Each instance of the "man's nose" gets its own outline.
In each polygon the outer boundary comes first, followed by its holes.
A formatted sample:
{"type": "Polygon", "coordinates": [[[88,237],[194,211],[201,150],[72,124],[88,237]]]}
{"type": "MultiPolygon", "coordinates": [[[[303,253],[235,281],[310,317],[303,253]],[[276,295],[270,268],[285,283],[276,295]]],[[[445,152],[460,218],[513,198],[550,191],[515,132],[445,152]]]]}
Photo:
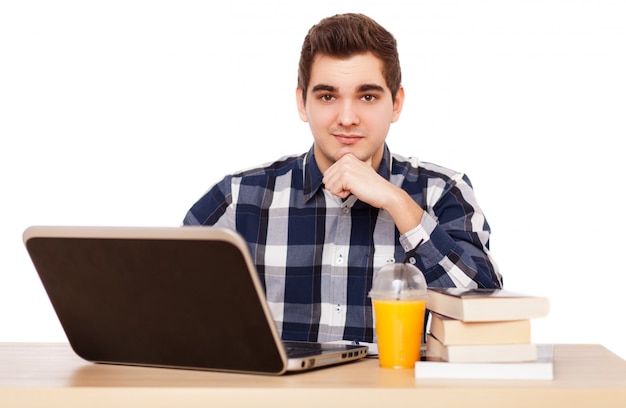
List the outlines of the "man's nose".
{"type": "Polygon", "coordinates": [[[339,110],[337,114],[337,124],[343,126],[347,126],[358,125],[360,122],[360,117],[353,101],[344,100],[339,106],[339,110]]]}

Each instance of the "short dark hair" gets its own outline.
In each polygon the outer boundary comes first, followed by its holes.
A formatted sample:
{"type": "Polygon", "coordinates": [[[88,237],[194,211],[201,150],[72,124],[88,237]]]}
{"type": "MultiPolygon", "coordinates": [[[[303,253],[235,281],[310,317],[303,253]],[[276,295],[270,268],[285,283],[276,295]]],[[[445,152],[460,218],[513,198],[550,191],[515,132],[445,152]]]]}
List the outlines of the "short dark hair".
{"type": "Polygon", "coordinates": [[[317,54],[340,58],[349,58],[353,56],[370,52],[383,62],[383,75],[390,90],[394,101],[401,84],[401,72],[396,41],[392,34],[371,18],[362,14],[346,13],[325,18],[311,28],[305,37],[302,47],[298,71],[298,86],[302,91],[305,102],[310,79],[313,60],[317,54]]]}

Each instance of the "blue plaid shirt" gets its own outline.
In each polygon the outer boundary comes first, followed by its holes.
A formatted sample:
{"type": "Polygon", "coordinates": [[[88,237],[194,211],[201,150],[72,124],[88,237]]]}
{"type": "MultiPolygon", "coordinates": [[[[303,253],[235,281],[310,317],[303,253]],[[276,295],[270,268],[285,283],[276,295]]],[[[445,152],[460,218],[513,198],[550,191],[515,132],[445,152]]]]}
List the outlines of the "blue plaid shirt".
{"type": "Polygon", "coordinates": [[[375,341],[371,301],[368,296],[374,272],[386,263],[403,262],[410,253],[410,261],[422,270],[430,287],[500,287],[502,279],[488,249],[490,229],[477,202],[469,179],[464,175],[439,166],[391,154],[387,145],[378,174],[408,192],[425,211],[420,225],[401,236],[390,215],[351,196],[343,200],[329,193],[323,186],[321,173],[314,160],[313,149],[302,155],[285,157],[268,165],[227,176],[207,192],[189,211],[184,220],[184,225],[219,225],[238,231],[247,241],[266,293],[269,306],[283,339],[315,341],[356,340],[367,342],[375,341]],[[415,252],[411,253],[420,240],[424,240],[415,252]]]}

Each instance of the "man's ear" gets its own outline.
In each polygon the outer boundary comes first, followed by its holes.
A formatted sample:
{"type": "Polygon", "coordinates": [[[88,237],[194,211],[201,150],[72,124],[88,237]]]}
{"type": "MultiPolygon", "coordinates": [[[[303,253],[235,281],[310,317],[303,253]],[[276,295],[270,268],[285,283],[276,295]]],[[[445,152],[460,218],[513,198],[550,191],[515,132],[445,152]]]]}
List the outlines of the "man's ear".
{"type": "Polygon", "coordinates": [[[397,121],[400,117],[404,101],[405,93],[404,95],[404,90],[402,86],[400,86],[396,95],[396,96],[395,100],[393,104],[393,108],[392,123],[397,121]]]}
{"type": "Polygon", "coordinates": [[[300,87],[296,87],[296,98],[299,115],[302,121],[307,122],[308,122],[308,116],[306,110],[304,95],[303,91],[300,87]]]}

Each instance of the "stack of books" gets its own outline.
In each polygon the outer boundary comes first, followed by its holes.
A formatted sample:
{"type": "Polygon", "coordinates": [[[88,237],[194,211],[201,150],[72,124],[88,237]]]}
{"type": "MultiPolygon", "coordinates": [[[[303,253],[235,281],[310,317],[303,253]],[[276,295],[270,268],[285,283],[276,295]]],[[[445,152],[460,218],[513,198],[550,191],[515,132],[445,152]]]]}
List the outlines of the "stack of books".
{"type": "Polygon", "coordinates": [[[549,309],[549,301],[546,297],[528,295],[501,289],[487,289],[431,288],[428,293],[427,307],[431,312],[430,330],[427,334],[426,351],[425,358],[415,364],[415,374],[417,378],[462,378],[485,379],[552,379],[552,345],[536,344],[531,341],[531,319],[547,316],[549,309]]]}

